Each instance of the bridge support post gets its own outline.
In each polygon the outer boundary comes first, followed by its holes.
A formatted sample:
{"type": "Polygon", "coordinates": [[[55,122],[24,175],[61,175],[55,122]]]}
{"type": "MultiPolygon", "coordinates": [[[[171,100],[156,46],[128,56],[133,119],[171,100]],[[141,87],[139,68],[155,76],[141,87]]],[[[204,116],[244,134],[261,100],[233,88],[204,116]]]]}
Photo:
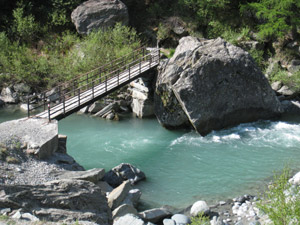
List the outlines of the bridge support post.
{"type": "Polygon", "coordinates": [[[107,93],[107,76],[105,76],[105,90],[107,93]]]}
{"type": "Polygon", "coordinates": [[[94,100],[94,81],[92,81],[92,97],[94,100]]]}
{"type": "Polygon", "coordinates": [[[48,121],[51,122],[50,111],[50,103],[48,103],[48,121]]]}
{"type": "Polygon", "coordinates": [[[30,115],[30,106],[29,103],[30,105],[29,97],[28,95],[27,98],[27,115],[29,119],[30,115]]]}
{"type": "Polygon", "coordinates": [[[78,104],[80,107],[80,89],[78,89],[78,104]]]}
{"type": "Polygon", "coordinates": [[[43,99],[44,111],[46,110],[46,93],[44,91],[43,95],[43,99]]]}
{"type": "Polygon", "coordinates": [[[65,118],[65,96],[64,93],[62,97],[63,99],[63,112],[65,118]]]}

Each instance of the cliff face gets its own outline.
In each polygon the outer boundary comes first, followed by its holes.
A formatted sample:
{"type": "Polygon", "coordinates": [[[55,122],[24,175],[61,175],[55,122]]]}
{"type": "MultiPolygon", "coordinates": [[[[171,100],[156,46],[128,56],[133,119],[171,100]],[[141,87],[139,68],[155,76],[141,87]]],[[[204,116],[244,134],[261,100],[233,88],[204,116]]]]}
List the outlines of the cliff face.
{"type": "Polygon", "coordinates": [[[186,37],[181,39],[173,57],[161,66],[156,85],[155,112],[158,119],[163,126],[174,128],[190,123],[200,134],[205,135],[211,131],[224,128],[241,123],[254,121],[260,119],[268,119],[273,118],[281,113],[281,106],[267,80],[259,69],[250,55],[240,48],[232,45],[220,38],[211,40],[201,40],[191,37],[186,37]]]}

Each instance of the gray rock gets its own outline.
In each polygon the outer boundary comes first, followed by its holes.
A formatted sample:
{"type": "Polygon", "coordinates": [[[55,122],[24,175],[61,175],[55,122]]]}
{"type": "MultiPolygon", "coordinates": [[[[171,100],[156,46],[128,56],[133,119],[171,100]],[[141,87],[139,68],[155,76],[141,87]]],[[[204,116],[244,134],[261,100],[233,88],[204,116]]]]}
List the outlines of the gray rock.
{"type": "Polygon", "coordinates": [[[281,90],[280,89],[283,85],[281,81],[275,81],[277,82],[273,82],[271,85],[272,89],[275,91],[281,90]]]}
{"type": "Polygon", "coordinates": [[[127,215],[120,217],[118,220],[114,221],[113,225],[130,225],[128,224],[133,225],[145,225],[144,221],[139,218],[138,216],[131,214],[127,214],[127,215]]]}
{"type": "Polygon", "coordinates": [[[176,225],[186,225],[192,222],[190,221],[192,220],[188,219],[190,218],[182,214],[175,214],[170,218],[176,222],[176,225]]]}
{"type": "Polygon", "coordinates": [[[104,106],[103,104],[98,102],[94,102],[93,104],[88,107],[88,112],[94,114],[100,111],[104,106]]]}
{"type": "Polygon", "coordinates": [[[73,11],[71,15],[72,21],[74,23],[78,33],[83,34],[87,34],[94,30],[103,29],[103,28],[112,27],[118,22],[120,22],[127,26],[129,19],[127,7],[119,0],[100,0],[102,1],[94,0],[90,0],[85,2],[80,5],[73,11]]]}
{"type": "Polygon", "coordinates": [[[65,135],[59,134],[58,137],[58,146],[57,151],[58,153],[62,153],[66,154],[67,152],[67,146],[66,148],[67,142],[67,136],[65,135]]]}
{"type": "Polygon", "coordinates": [[[117,111],[118,109],[118,105],[115,101],[114,103],[110,103],[110,104],[106,106],[94,115],[95,116],[101,117],[105,116],[111,112],[113,111],[117,111]]]}
{"type": "Polygon", "coordinates": [[[156,223],[163,220],[164,218],[168,217],[173,214],[165,208],[155,208],[153,209],[152,209],[141,212],[138,214],[143,220],[148,221],[154,223],[156,223]]]}
{"type": "Polygon", "coordinates": [[[115,114],[112,112],[113,113],[109,113],[105,118],[108,120],[113,120],[115,118],[115,114]]]}
{"type": "Polygon", "coordinates": [[[113,220],[116,220],[121,217],[126,215],[127,214],[132,214],[137,215],[138,213],[137,211],[133,206],[125,204],[123,204],[121,205],[114,210],[113,209],[112,216],[113,220]]]}
{"type": "Polygon", "coordinates": [[[53,154],[57,150],[58,146],[58,126],[57,121],[53,120],[49,123],[48,119],[27,118],[16,120],[5,122],[0,124],[0,139],[3,143],[12,139],[13,138],[17,138],[22,143],[27,143],[27,151],[31,152],[41,159],[47,158],[53,154]],[[11,132],[7,132],[8,129],[11,132]]]}
{"type": "Polygon", "coordinates": [[[27,220],[34,222],[36,222],[40,220],[35,216],[29,213],[23,213],[21,218],[27,220]]]}
{"type": "Polygon", "coordinates": [[[214,216],[210,222],[211,225],[224,225],[224,224],[220,217],[214,216]]]}
{"type": "Polygon", "coordinates": [[[295,94],[295,91],[291,90],[288,86],[285,85],[283,86],[277,91],[278,93],[286,96],[290,96],[295,94]]]}
{"type": "Polygon", "coordinates": [[[192,205],[192,206],[190,210],[190,214],[193,216],[196,216],[202,213],[204,214],[208,214],[210,210],[206,202],[204,201],[198,201],[196,202],[192,205]]]}
{"type": "Polygon", "coordinates": [[[101,168],[96,168],[85,171],[63,171],[57,172],[57,177],[60,179],[68,179],[83,180],[92,182],[96,184],[97,183],[103,178],[105,174],[105,170],[101,168]]]}
{"type": "Polygon", "coordinates": [[[131,205],[134,207],[137,207],[141,196],[142,194],[142,192],[138,189],[131,189],[128,193],[128,194],[122,203],[122,204],[126,204],[131,205]]]}
{"type": "Polygon", "coordinates": [[[134,184],[146,178],[144,173],[140,170],[132,165],[127,163],[123,163],[115,167],[111,170],[105,174],[105,176],[103,180],[113,187],[116,187],[126,180],[130,180],[131,183],[134,184]]]}
{"type": "Polygon", "coordinates": [[[90,106],[86,106],[82,108],[76,113],[80,114],[83,114],[88,113],[89,107],[90,106]]]}
{"type": "Polygon", "coordinates": [[[164,219],[163,221],[163,225],[177,225],[175,221],[171,219],[164,219]]]}
{"type": "Polygon", "coordinates": [[[285,100],[281,102],[283,110],[284,110],[284,114],[291,115],[299,115],[300,113],[300,102],[297,101],[285,100]]]}
{"type": "MultiPolygon", "coordinates": [[[[22,104],[21,103],[20,108],[22,111],[26,111],[27,113],[28,109],[28,105],[26,104],[22,104]]],[[[29,105],[29,110],[32,110],[33,108],[33,106],[31,105],[29,105]]]]}
{"type": "Polygon", "coordinates": [[[292,73],[295,73],[299,71],[300,69],[300,60],[294,60],[296,59],[292,60],[289,66],[288,67],[288,71],[292,73]]]}
{"type": "Polygon", "coordinates": [[[0,98],[3,102],[11,104],[15,104],[19,102],[19,97],[18,93],[15,92],[12,87],[5,87],[7,88],[3,88],[1,92],[0,98]]]}
{"type": "Polygon", "coordinates": [[[0,212],[1,215],[5,215],[11,212],[11,209],[9,208],[3,208],[5,209],[1,209],[0,212]]]}
{"type": "Polygon", "coordinates": [[[185,37],[180,40],[180,43],[171,59],[167,61],[166,65],[162,65],[159,72],[156,84],[155,99],[155,113],[160,123],[167,128],[175,128],[191,124],[200,135],[205,135],[214,130],[221,129],[241,123],[255,121],[259,119],[269,119],[279,116],[281,112],[281,106],[266,78],[259,69],[250,55],[242,49],[228,43],[220,38],[212,40],[201,40],[191,37],[185,37]]]}
{"type": "Polygon", "coordinates": [[[51,91],[46,92],[46,96],[48,101],[53,102],[55,102],[60,99],[60,95],[59,90],[58,88],[54,88],[50,90],[51,91]]]}
{"type": "Polygon", "coordinates": [[[31,92],[31,87],[24,83],[18,83],[20,84],[15,84],[13,87],[13,88],[15,91],[16,92],[20,94],[30,94],[31,92]]]}
{"type": "Polygon", "coordinates": [[[133,98],[131,106],[132,108],[133,113],[138,117],[141,118],[149,117],[154,115],[154,102],[151,100],[142,100],[135,98],[133,98]]]}
{"type": "Polygon", "coordinates": [[[21,219],[22,215],[20,211],[19,210],[15,213],[14,214],[12,217],[14,219],[21,219]]]}
{"type": "Polygon", "coordinates": [[[131,185],[129,181],[124,181],[121,185],[116,188],[107,196],[108,202],[108,206],[113,210],[120,206],[122,202],[123,202],[126,197],[128,193],[131,188],[131,185]]]}
{"type": "Polygon", "coordinates": [[[100,188],[88,181],[76,180],[58,180],[56,181],[48,182],[44,184],[32,186],[30,185],[0,185],[0,189],[4,192],[0,199],[0,207],[8,207],[14,209],[23,207],[24,211],[30,212],[41,220],[58,221],[64,220],[69,221],[81,220],[96,221],[101,224],[106,225],[110,224],[111,218],[111,212],[107,204],[106,197],[101,192],[100,188]]]}
{"type": "MultiPolygon", "coordinates": [[[[2,99],[0,99],[0,108],[3,107],[5,105],[5,102],[2,99]]],[[[0,97],[1,98],[1,97],[0,97]]]]}
{"type": "Polygon", "coordinates": [[[99,181],[96,185],[100,188],[102,192],[107,193],[113,191],[113,189],[107,182],[103,181],[99,181]]]}

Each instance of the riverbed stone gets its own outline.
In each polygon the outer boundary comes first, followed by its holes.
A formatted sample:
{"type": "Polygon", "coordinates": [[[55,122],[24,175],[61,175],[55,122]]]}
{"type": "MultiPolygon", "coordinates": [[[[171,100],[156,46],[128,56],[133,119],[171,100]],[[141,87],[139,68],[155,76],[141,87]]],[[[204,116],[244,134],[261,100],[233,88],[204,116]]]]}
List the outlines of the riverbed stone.
{"type": "Polygon", "coordinates": [[[177,225],[175,221],[171,219],[166,218],[166,219],[163,220],[163,225],[177,225]]]}
{"type": "Polygon", "coordinates": [[[290,96],[295,94],[295,91],[294,91],[287,86],[285,85],[283,85],[277,92],[280,94],[287,96],[290,96]]]}
{"type": "Polygon", "coordinates": [[[11,104],[15,104],[19,102],[19,96],[17,92],[16,93],[12,87],[6,87],[2,89],[0,96],[0,98],[3,102],[11,104]]]}
{"type": "Polygon", "coordinates": [[[300,172],[299,172],[293,176],[289,181],[290,183],[296,185],[300,185],[300,172]]]}
{"type": "Polygon", "coordinates": [[[105,171],[103,168],[95,168],[93,169],[92,169],[84,171],[65,171],[57,172],[57,175],[58,179],[67,179],[84,180],[89,181],[96,184],[97,183],[104,177],[105,171]]]}
{"type": "Polygon", "coordinates": [[[106,193],[110,193],[113,189],[107,182],[103,181],[99,181],[95,184],[101,189],[102,192],[106,193]]]}
{"type": "Polygon", "coordinates": [[[281,102],[284,113],[284,114],[289,115],[299,115],[300,113],[300,102],[298,101],[289,100],[285,100],[281,102]]]}
{"type": "Polygon", "coordinates": [[[182,214],[175,214],[170,218],[176,222],[176,225],[186,225],[192,222],[190,221],[192,220],[188,219],[190,218],[182,214]]]}
{"type": "Polygon", "coordinates": [[[118,220],[114,221],[113,225],[128,225],[126,224],[135,225],[145,225],[144,221],[137,216],[132,214],[126,214],[126,215],[119,218],[118,220]]]}
{"type": "Polygon", "coordinates": [[[220,38],[210,40],[200,39],[188,36],[181,39],[172,58],[161,63],[156,83],[155,98],[155,113],[160,123],[167,128],[178,128],[184,126],[192,126],[196,131],[202,135],[206,135],[213,130],[217,130],[242,123],[255,121],[261,119],[269,119],[278,117],[282,111],[281,106],[267,79],[262,73],[249,53],[227,42],[220,38]]]}
{"type": "Polygon", "coordinates": [[[120,206],[122,202],[123,202],[126,197],[128,193],[131,188],[131,185],[129,181],[124,181],[121,185],[116,188],[107,196],[108,202],[109,207],[113,210],[120,206]]]}
{"type": "Polygon", "coordinates": [[[134,206],[132,207],[137,207],[141,196],[142,194],[142,192],[138,189],[131,189],[128,193],[126,197],[122,203],[123,204],[128,204],[134,206]]]}
{"type": "Polygon", "coordinates": [[[190,214],[193,216],[197,216],[197,215],[202,213],[204,214],[208,214],[210,210],[206,202],[204,201],[199,201],[195,202],[192,206],[190,210],[190,214]]]}
{"type": "Polygon", "coordinates": [[[123,204],[121,205],[114,210],[113,209],[112,216],[113,220],[116,220],[121,217],[127,215],[125,214],[130,214],[137,215],[138,213],[137,211],[133,206],[125,204],[123,204]]]}
{"type": "Polygon", "coordinates": [[[164,218],[168,217],[173,214],[165,208],[155,208],[153,209],[146,210],[142,212],[141,212],[138,214],[143,220],[148,221],[154,223],[156,223],[163,220],[164,218]]]}
{"type": "Polygon", "coordinates": [[[94,114],[101,110],[104,106],[102,103],[98,102],[95,102],[88,107],[88,112],[92,114],[94,114]]]}
{"type": "Polygon", "coordinates": [[[102,1],[94,0],[91,0],[84,2],[80,5],[72,12],[71,17],[72,21],[74,24],[78,33],[83,34],[87,34],[93,31],[93,30],[104,29],[109,27],[113,27],[117,22],[121,22],[125,25],[128,25],[129,19],[128,12],[127,8],[125,4],[119,0],[100,0],[102,1]]]}

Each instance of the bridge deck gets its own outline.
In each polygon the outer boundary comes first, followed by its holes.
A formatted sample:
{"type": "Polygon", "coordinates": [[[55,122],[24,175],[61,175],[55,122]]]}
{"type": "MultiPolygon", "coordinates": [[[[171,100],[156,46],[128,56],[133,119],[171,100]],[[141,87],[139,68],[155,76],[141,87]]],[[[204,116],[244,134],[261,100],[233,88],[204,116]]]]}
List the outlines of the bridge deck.
{"type": "MultiPolygon", "coordinates": [[[[134,65],[130,66],[127,70],[116,74],[108,79],[97,85],[93,86],[89,89],[72,97],[66,100],[63,100],[59,103],[36,115],[36,117],[52,119],[61,119],[77,111],[86,106],[107,95],[125,85],[131,81],[137,78],[150,69],[157,66],[159,62],[159,53],[157,54],[152,54],[150,58],[145,61],[140,61],[134,65]]],[[[142,59],[146,59],[145,57],[142,59]]]]}

